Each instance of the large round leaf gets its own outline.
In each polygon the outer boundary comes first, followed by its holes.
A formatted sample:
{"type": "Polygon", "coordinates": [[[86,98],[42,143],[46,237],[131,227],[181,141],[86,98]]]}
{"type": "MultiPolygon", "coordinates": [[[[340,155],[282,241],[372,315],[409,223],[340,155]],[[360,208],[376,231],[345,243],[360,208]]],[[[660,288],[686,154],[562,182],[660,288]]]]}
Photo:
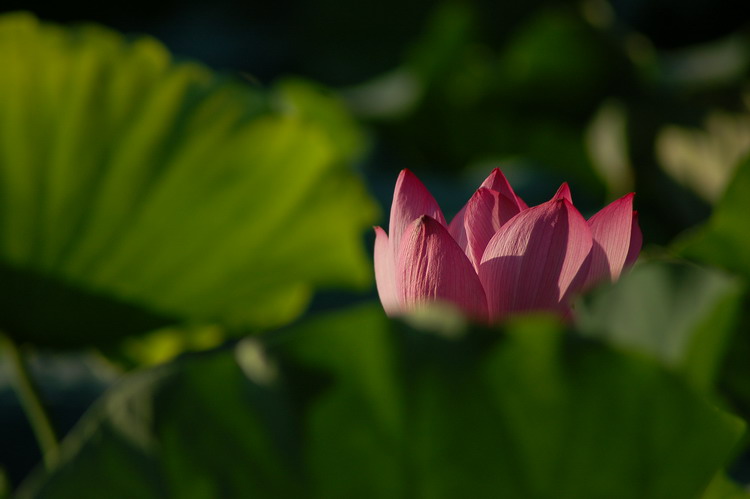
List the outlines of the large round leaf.
{"type": "MultiPolygon", "coordinates": [[[[28,14],[11,14],[0,19],[0,327],[20,339],[46,344],[77,344],[98,342],[176,321],[216,321],[232,327],[247,329],[283,323],[300,314],[316,286],[368,285],[371,271],[361,243],[361,232],[374,218],[374,206],[360,182],[346,167],[362,148],[359,132],[341,107],[330,97],[314,99],[317,89],[305,89],[306,99],[286,99],[285,87],[270,93],[188,62],[175,63],[161,44],[147,37],[128,39],[96,25],[67,28],[42,24],[28,14]],[[348,124],[343,142],[331,122],[348,124]]],[[[295,83],[295,95],[300,95],[305,83],[295,83]]]]}
{"type": "Polygon", "coordinates": [[[552,322],[528,320],[502,331],[470,331],[463,336],[423,332],[389,322],[378,304],[303,323],[280,334],[244,340],[231,350],[194,356],[125,378],[85,417],[63,445],[62,460],[56,468],[30,478],[19,497],[52,498],[120,497],[395,498],[690,498],[699,497],[729,455],[742,431],[742,423],[710,405],[681,379],[642,357],[620,354],[598,344],[568,335],[552,322]]]}
{"type": "Polygon", "coordinates": [[[719,271],[676,262],[650,261],[638,265],[613,285],[601,286],[577,302],[575,314],[579,329],[586,334],[601,338],[611,344],[641,352],[658,359],[664,364],[682,373],[698,387],[705,389],[713,388],[732,335],[736,328],[745,288],[739,279],[719,271]]]}

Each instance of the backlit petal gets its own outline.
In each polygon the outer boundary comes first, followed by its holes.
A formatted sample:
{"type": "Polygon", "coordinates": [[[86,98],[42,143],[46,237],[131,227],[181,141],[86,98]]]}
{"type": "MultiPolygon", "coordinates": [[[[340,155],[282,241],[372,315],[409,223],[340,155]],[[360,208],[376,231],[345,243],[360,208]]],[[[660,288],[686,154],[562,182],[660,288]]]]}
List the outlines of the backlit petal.
{"type": "Polygon", "coordinates": [[[631,235],[633,224],[633,194],[631,193],[613,202],[591,217],[588,222],[594,241],[592,252],[590,269],[586,284],[586,288],[603,280],[617,280],[626,262],[632,239],[631,235]]]}
{"type": "Polygon", "coordinates": [[[468,202],[464,218],[464,224],[467,241],[466,253],[473,265],[478,268],[483,254],[488,242],[501,227],[520,211],[516,202],[497,191],[480,187],[468,202]]]}
{"type": "Polygon", "coordinates": [[[569,186],[566,182],[561,185],[556,193],[553,197],[553,199],[565,199],[572,203],[572,198],[569,186]]]}
{"type": "Polygon", "coordinates": [[[397,315],[400,309],[396,292],[394,259],[390,247],[388,237],[384,230],[380,227],[375,227],[376,238],[374,249],[374,262],[376,283],[379,296],[382,304],[387,315],[392,316],[397,315]]]}
{"type": "Polygon", "coordinates": [[[495,168],[480,186],[480,188],[487,188],[498,192],[513,201],[514,201],[520,211],[528,208],[525,202],[515,193],[507,179],[499,168],[495,168]]]}
{"type": "Polygon", "coordinates": [[[579,288],[588,273],[589,254],[592,246],[591,232],[586,221],[570,202],[563,196],[541,205],[522,211],[503,226],[489,241],[479,268],[480,279],[487,294],[490,319],[497,320],[511,313],[536,310],[550,310],[566,314],[568,295],[579,288]]]}
{"type": "Polygon", "coordinates": [[[457,306],[470,317],[482,321],[487,321],[487,304],[485,294],[475,270],[464,253],[443,225],[428,216],[422,216],[411,224],[405,231],[396,269],[396,287],[399,301],[405,309],[412,309],[422,304],[432,302],[447,302],[457,306]]]}
{"type": "Polygon", "coordinates": [[[391,206],[389,230],[388,234],[393,255],[398,255],[402,235],[407,226],[422,215],[427,215],[446,226],[445,220],[438,204],[432,195],[417,177],[407,169],[403,169],[400,174],[395,187],[393,201],[391,206]]]}

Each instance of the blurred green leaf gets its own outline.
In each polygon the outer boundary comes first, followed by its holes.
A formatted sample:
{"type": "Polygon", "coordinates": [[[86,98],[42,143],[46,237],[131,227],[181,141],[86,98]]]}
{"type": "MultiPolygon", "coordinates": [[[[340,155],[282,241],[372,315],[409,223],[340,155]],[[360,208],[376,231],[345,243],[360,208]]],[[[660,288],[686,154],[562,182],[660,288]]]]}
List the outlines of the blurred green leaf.
{"type": "Polygon", "coordinates": [[[426,24],[425,32],[416,41],[413,48],[407,53],[407,66],[417,75],[424,85],[428,86],[437,84],[446,77],[451,77],[455,71],[455,65],[461,63],[467,56],[466,49],[476,34],[473,26],[475,22],[475,13],[469,4],[453,2],[442,2],[436,6],[426,24]]]}
{"type": "Polygon", "coordinates": [[[437,335],[388,321],[378,306],[369,306],[309,321],[276,334],[241,341],[233,350],[195,356],[126,378],[90,412],[64,444],[62,463],[50,474],[39,471],[18,497],[296,497],[344,498],[357,497],[483,497],[628,498],[699,497],[728,456],[742,430],[742,423],[710,406],[684,382],[647,359],[623,354],[565,333],[555,322],[532,318],[512,323],[505,332],[477,330],[437,335]]]}
{"type": "Polygon", "coordinates": [[[163,45],[142,36],[129,40],[96,25],[68,29],[42,23],[26,13],[0,17],[0,210],[0,263],[3,285],[0,326],[20,340],[50,345],[105,343],[119,336],[178,321],[219,322],[236,329],[258,328],[287,322],[302,312],[316,286],[367,286],[372,267],[362,247],[361,231],[374,220],[375,206],[356,177],[346,168],[363,148],[358,132],[341,107],[300,82],[282,86],[281,98],[272,103],[264,91],[216,74],[195,63],[173,63],[163,45]]]}
{"type": "MultiPolygon", "coordinates": [[[[708,264],[728,270],[743,278],[746,283],[750,276],[750,233],[747,229],[747,219],[750,212],[750,156],[738,165],[733,180],[729,183],[723,196],[715,207],[710,219],[704,225],[682,235],[673,245],[673,249],[681,255],[704,264],[708,264]]],[[[750,338],[747,334],[750,317],[748,305],[748,297],[746,293],[742,306],[742,315],[727,355],[723,362],[720,383],[723,395],[739,414],[747,419],[750,415],[750,388],[747,382],[750,371],[748,360],[750,353],[750,338]]]]}
{"type": "Polygon", "coordinates": [[[675,249],[682,255],[701,262],[715,265],[741,274],[750,279],[750,232],[747,228],[747,217],[750,212],[750,157],[747,157],[737,168],[734,176],[722,198],[716,206],[710,220],[703,226],[692,232],[685,235],[675,243],[675,249]]]}
{"type": "Polygon", "coordinates": [[[600,101],[616,84],[621,85],[628,79],[630,69],[628,61],[619,49],[581,17],[580,13],[568,7],[553,7],[537,11],[533,17],[521,26],[503,49],[500,59],[498,80],[503,84],[502,91],[513,97],[512,105],[521,110],[532,109],[565,113],[583,118],[593,111],[600,101]]]}
{"type": "Polygon", "coordinates": [[[708,488],[701,497],[701,499],[750,499],[750,491],[741,487],[737,484],[732,482],[724,473],[719,473],[712,481],[708,488]]]}
{"type": "Polygon", "coordinates": [[[750,151],[750,116],[746,108],[744,113],[735,114],[719,110],[711,110],[705,118],[701,128],[687,128],[674,125],[667,125],[660,130],[656,139],[655,147],[660,166],[679,183],[690,188],[709,203],[713,203],[724,193],[737,165],[750,151]]]}
{"type": "Polygon", "coordinates": [[[330,91],[300,79],[288,78],[278,82],[274,89],[274,93],[281,108],[285,111],[296,114],[317,125],[328,137],[330,143],[339,149],[338,155],[342,161],[347,162],[355,161],[360,157],[365,145],[365,138],[362,130],[342,102],[330,91]]]}
{"type": "Polygon", "coordinates": [[[736,323],[741,306],[744,287],[737,279],[720,272],[681,263],[649,262],[638,265],[612,286],[602,286],[579,302],[576,308],[577,323],[584,334],[595,337],[612,344],[648,354],[682,373],[697,387],[709,390],[713,385],[719,368],[736,323]]]}

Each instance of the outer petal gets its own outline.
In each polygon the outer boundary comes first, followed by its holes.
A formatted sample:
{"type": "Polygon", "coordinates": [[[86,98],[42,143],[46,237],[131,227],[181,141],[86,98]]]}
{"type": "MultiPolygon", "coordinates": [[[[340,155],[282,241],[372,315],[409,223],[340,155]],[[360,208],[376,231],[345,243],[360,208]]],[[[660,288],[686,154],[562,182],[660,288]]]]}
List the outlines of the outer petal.
{"type": "Polygon", "coordinates": [[[374,262],[376,283],[379,296],[382,304],[387,315],[392,316],[396,315],[400,312],[400,308],[396,292],[395,273],[395,267],[394,260],[387,235],[381,227],[375,227],[376,238],[374,249],[374,262]]]}
{"type": "Polygon", "coordinates": [[[638,223],[638,213],[634,210],[633,215],[631,233],[631,239],[628,254],[626,258],[625,265],[627,267],[635,263],[640,253],[642,245],[642,233],[638,223]]]}
{"type": "Polygon", "coordinates": [[[479,188],[467,204],[464,220],[465,231],[467,239],[466,253],[473,265],[478,268],[483,254],[488,242],[501,227],[520,211],[517,203],[499,192],[484,188],[479,188]]]}
{"type": "Polygon", "coordinates": [[[633,209],[633,192],[613,202],[591,217],[588,222],[591,229],[594,242],[592,252],[590,269],[585,286],[588,287],[602,280],[617,280],[626,263],[633,237],[632,229],[634,224],[633,209]]]}
{"type": "Polygon", "coordinates": [[[570,293],[576,291],[587,274],[589,254],[592,246],[591,232],[586,221],[569,201],[563,197],[554,199],[548,202],[521,212],[502,227],[488,243],[479,268],[480,279],[487,294],[490,319],[496,320],[510,313],[537,310],[551,310],[567,314],[567,299],[570,293]]]}
{"type": "Polygon", "coordinates": [[[401,238],[407,226],[422,215],[427,215],[446,226],[445,220],[438,204],[428,190],[411,171],[404,169],[400,174],[395,187],[393,200],[390,214],[389,235],[391,247],[395,258],[399,251],[401,238]]]}
{"type": "Polygon", "coordinates": [[[514,201],[519,211],[521,211],[528,208],[527,204],[514,192],[507,179],[499,168],[495,168],[483,183],[481,184],[480,188],[487,188],[498,192],[513,201],[514,201]]]}
{"type": "Polygon", "coordinates": [[[487,320],[487,304],[485,294],[475,270],[464,253],[443,225],[428,216],[422,216],[411,224],[404,233],[404,237],[396,268],[396,286],[398,298],[404,309],[410,309],[428,302],[448,302],[456,305],[470,317],[483,322],[487,320]]]}

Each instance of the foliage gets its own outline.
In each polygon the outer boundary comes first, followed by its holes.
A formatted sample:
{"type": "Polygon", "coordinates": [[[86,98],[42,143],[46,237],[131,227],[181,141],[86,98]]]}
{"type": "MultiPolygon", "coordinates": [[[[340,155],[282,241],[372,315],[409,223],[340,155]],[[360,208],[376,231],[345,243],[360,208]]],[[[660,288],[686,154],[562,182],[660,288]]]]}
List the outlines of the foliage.
{"type": "MultiPolygon", "coordinates": [[[[734,177],[711,217],[705,224],[685,234],[674,243],[674,250],[679,254],[701,263],[720,267],[735,273],[746,282],[750,276],[750,240],[747,229],[747,214],[750,209],[750,160],[746,159],[738,166],[734,177]]],[[[750,337],[747,333],[750,316],[747,305],[749,297],[745,294],[743,300],[743,314],[737,328],[726,359],[723,364],[722,384],[727,396],[742,414],[746,417],[750,414],[750,388],[746,381],[750,375],[750,366],[747,361],[750,350],[750,337]]]]}
{"type": "Polygon", "coordinates": [[[670,262],[649,262],[638,266],[613,286],[599,289],[580,302],[576,311],[581,329],[588,335],[604,339],[608,342],[629,349],[640,351],[660,360],[665,365],[680,371],[698,387],[710,390],[715,383],[721,360],[737,324],[738,313],[741,307],[744,288],[738,280],[723,273],[703,268],[670,262]]]}
{"type": "Polygon", "coordinates": [[[739,273],[746,277],[750,277],[750,234],[747,229],[747,214],[750,209],[750,158],[741,162],[726,192],[717,205],[709,222],[684,237],[675,243],[678,252],[692,259],[722,267],[739,273]]]}
{"type": "Polygon", "coordinates": [[[365,286],[372,275],[360,242],[360,231],[373,220],[375,207],[347,166],[363,151],[360,133],[340,105],[301,81],[273,90],[273,103],[266,91],[214,73],[193,62],[174,63],[163,46],[151,38],[126,39],[101,27],[83,26],[69,30],[41,24],[26,14],[13,14],[0,20],[0,90],[4,98],[0,102],[0,199],[0,274],[4,283],[1,327],[19,340],[50,346],[100,344],[176,322],[215,322],[244,331],[288,322],[303,311],[315,286],[365,286]]]}
{"type": "Polygon", "coordinates": [[[187,358],[125,379],[87,416],[66,443],[64,460],[56,470],[29,483],[20,497],[99,497],[103,494],[119,497],[241,497],[258,494],[262,497],[486,497],[697,497],[727,457],[742,429],[741,422],[710,406],[682,380],[643,358],[623,354],[565,333],[552,320],[528,319],[510,324],[505,331],[457,330],[441,335],[389,322],[378,306],[365,306],[314,320],[261,339],[247,339],[226,350],[187,358]]]}

